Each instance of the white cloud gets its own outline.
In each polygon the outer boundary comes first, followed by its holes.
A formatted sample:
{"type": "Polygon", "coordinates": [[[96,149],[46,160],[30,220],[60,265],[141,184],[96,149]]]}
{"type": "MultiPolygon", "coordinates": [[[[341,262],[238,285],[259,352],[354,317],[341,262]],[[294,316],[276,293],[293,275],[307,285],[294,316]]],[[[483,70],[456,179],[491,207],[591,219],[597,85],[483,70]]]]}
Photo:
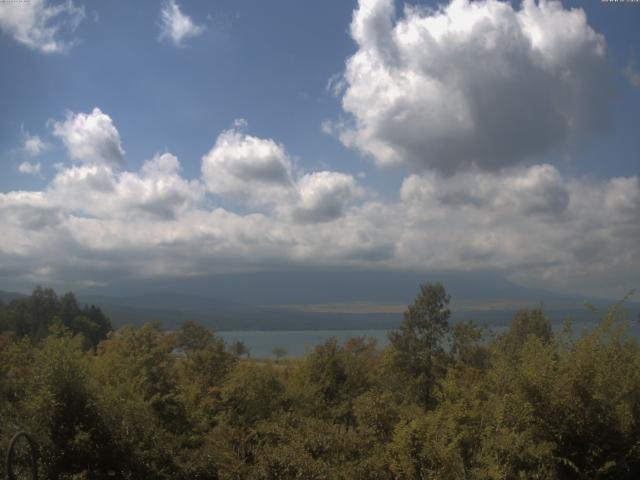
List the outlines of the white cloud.
{"type": "Polygon", "coordinates": [[[346,207],[354,198],[363,195],[363,190],[357,185],[353,176],[342,173],[327,171],[321,171],[305,175],[297,182],[297,187],[299,199],[292,212],[293,217],[297,222],[308,223],[325,222],[337,219],[344,215],[346,207]]]}
{"type": "Polygon", "coordinates": [[[351,126],[337,125],[343,143],[371,156],[379,165],[405,164],[416,170],[431,168],[450,173],[471,166],[494,171],[520,162],[553,149],[566,147],[576,136],[593,131],[606,121],[610,90],[605,38],[590,28],[581,9],[565,10],[559,2],[525,0],[520,9],[514,9],[510,3],[491,0],[474,1],[458,0],[436,10],[406,5],[402,17],[395,18],[393,0],[360,0],[352,21],[351,32],[359,50],[347,61],[344,77],[345,87],[341,106],[352,118],[351,126]]]}
{"type": "Polygon", "coordinates": [[[625,177],[606,180],[582,179],[563,179],[552,166],[540,165],[494,175],[460,173],[446,179],[429,174],[409,177],[403,184],[402,197],[406,212],[404,233],[397,243],[398,257],[409,265],[428,265],[434,268],[452,268],[464,270],[499,269],[510,272],[512,278],[524,283],[563,290],[569,286],[599,295],[616,291],[618,295],[633,286],[638,281],[637,270],[640,260],[640,249],[634,240],[640,233],[640,184],[637,177],[625,177]]]}
{"type": "Polygon", "coordinates": [[[162,5],[160,21],[160,39],[169,41],[176,46],[182,46],[184,40],[190,38],[198,36],[204,32],[205,26],[195,24],[191,18],[183,13],[175,0],[167,0],[162,5]]]}
{"type": "Polygon", "coordinates": [[[21,252],[29,255],[32,242],[33,230],[40,230],[58,225],[61,221],[63,214],[56,206],[49,203],[44,192],[17,192],[0,193],[0,211],[4,214],[2,215],[6,236],[5,241],[0,248],[0,251],[9,252],[21,252]]]}
{"type": "Polygon", "coordinates": [[[63,38],[74,31],[85,16],[84,7],[78,7],[70,0],[53,4],[45,0],[29,0],[20,2],[14,1],[0,2],[0,29],[17,41],[31,48],[44,53],[61,53],[69,49],[73,44],[75,40],[63,38]]]}
{"type": "Polygon", "coordinates": [[[247,122],[241,119],[236,121],[233,129],[224,131],[217,139],[215,145],[202,159],[202,176],[208,191],[220,197],[229,199],[262,212],[274,212],[278,215],[289,217],[300,223],[309,223],[326,222],[341,217],[352,201],[364,193],[352,175],[329,171],[313,172],[301,175],[296,172],[294,159],[288,154],[284,147],[273,140],[255,137],[246,133],[247,122]]]}
{"type": "Polygon", "coordinates": [[[239,214],[207,203],[201,182],[181,177],[178,159],[167,153],[147,161],[139,172],[118,172],[105,165],[81,165],[61,169],[44,191],[0,193],[0,254],[5,264],[23,268],[21,275],[33,281],[51,281],[60,276],[83,282],[108,282],[124,276],[194,275],[228,270],[290,266],[339,266],[461,271],[497,270],[524,284],[564,290],[569,286],[584,293],[617,294],[635,285],[640,259],[640,180],[636,176],[607,179],[565,178],[551,165],[511,168],[498,174],[475,171],[446,176],[430,172],[405,178],[398,202],[358,199],[363,192],[350,175],[320,171],[299,177],[289,200],[268,212],[239,214]]]}
{"type": "Polygon", "coordinates": [[[55,176],[42,191],[0,193],[0,277],[46,283],[62,277],[75,284],[107,283],[120,278],[208,274],[240,269],[285,268],[289,266],[472,271],[481,270],[501,271],[521,283],[563,290],[569,286],[584,293],[619,294],[637,283],[640,260],[640,180],[636,175],[609,179],[565,178],[553,165],[512,166],[493,173],[478,168],[447,174],[431,170],[405,177],[396,200],[381,201],[364,189],[353,175],[330,171],[300,172],[286,149],[275,141],[248,135],[245,121],[220,134],[210,152],[203,156],[202,178],[185,179],[178,159],[170,153],[157,154],[134,172],[116,166],[114,161],[87,161],[100,155],[76,152],[105,150],[89,146],[102,143],[120,144],[110,119],[93,124],[88,117],[105,115],[97,109],[91,114],[72,115],[57,128],[62,139],[70,137],[68,148],[86,163],[58,166],[55,176]],[[242,213],[234,212],[221,199],[243,203],[242,213]]]}
{"type": "Polygon", "coordinates": [[[40,174],[41,169],[41,165],[38,161],[38,163],[32,163],[27,161],[23,161],[18,167],[18,169],[20,173],[36,175],[40,174]]]}
{"type": "Polygon", "coordinates": [[[629,81],[632,86],[640,88],[640,72],[637,71],[635,58],[633,56],[627,65],[625,69],[625,73],[629,81]]]}
{"type": "Polygon", "coordinates": [[[71,158],[89,164],[101,164],[117,166],[125,163],[124,151],[121,144],[120,136],[112,121],[111,117],[103,112],[98,108],[94,108],[91,113],[68,113],[65,122],[52,122],[53,134],[61,139],[66,147],[71,158]]]}
{"type": "Polygon", "coordinates": [[[264,139],[245,134],[246,122],[237,124],[235,128],[225,131],[219,135],[214,146],[202,159],[202,175],[207,188],[211,193],[224,197],[228,197],[252,206],[272,206],[294,195],[294,185],[293,174],[294,162],[283,146],[270,139],[264,139]]]}
{"type": "Polygon", "coordinates": [[[42,140],[38,135],[31,135],[27,132],[24,132],[23,135],[24,139],[23,150],[28,154],[33,157],[37,156],[50,148],[50,145],[42,140]]]}
{"type": "Polygon", "coordinates": [[[401,190],[401,199],[410,204],[418,203],[419,208],[426,206],[435,206],[439,208],[470,209],[505,212],[510,211],[515,214],[533,215],[538,214],[558,215],[564,212],[569,204],[569,194],[566,186],[555,166],[546,165],[536,165],[524,170],[517,169],[498,175],[476,171],[457,174],[448,179],[435,174],[412,175],[404,179],[401,190]]]}
{"type": "Polygon", "coordinates": [[[129,172],[115,172],[111,167],[104,165],[88,165],[62,169],[53,179],[46,194],[51,203],[57,205],[63,210],[79,215],[85,215],[106,219],[128,219],[151,218],[161,221],[175,218],[198,203],[202,199],[203,189],[198,181],[187,181],[179,175],[180,165],[177,158],[169,153],[165,153],[145,162],[139,173],[129,172]]]}

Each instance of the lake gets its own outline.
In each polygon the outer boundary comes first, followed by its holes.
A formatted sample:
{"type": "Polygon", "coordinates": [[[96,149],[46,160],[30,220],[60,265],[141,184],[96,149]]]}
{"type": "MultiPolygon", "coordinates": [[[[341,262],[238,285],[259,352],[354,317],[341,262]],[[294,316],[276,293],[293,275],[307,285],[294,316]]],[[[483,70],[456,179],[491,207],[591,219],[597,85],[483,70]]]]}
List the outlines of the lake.
{"type": "Polygon", "coordinates": [[[387,330],[319,330],[315,331],[221,331],[216,333],[228,343],[236,341],[241,341],[249,348],[251,357],[256,358],[264,358],[273,357],[272,351],[273,347],[284,347],[287,351],[287,356],[295,357],[302,356],[317,345],[324,342],[331,337],[335,337],[341,342],[353,337],[370,337],[376,340],[378,347],[382,348],[388,344],[387,330]]]}
{"type": "MultiPolygon", "coordinates": [[[[321,344],[331,337],[335,337],[341,342],[353,337],[370,337],[375,339],[379,348],[385,347],[389,342],[387,336],[388,330],[305,330],[303,331],[220,331],[215,333],[229,343],[236,341],[241,341],[249,348],[251,357],[256,358],[268,358],[273,357],[272,351],[274,347],[283,347],[288,351],[286,356],[293,357],[302,356],[317,345],[321,344]]],[[[586,330],[590,330],[597,326],[597,321],[573,321],[573,333],[578,336],[586,330]]],[[[640,340],[640,321],[630,322],[629,333],[640,340]]],[[[495,324],[489,327],[496,335],[508,329],[508,324],[495,324]]],[[[557,321],[552,323],[553,330],[557,331],[562,327],[562,323],[557,321]]]]}

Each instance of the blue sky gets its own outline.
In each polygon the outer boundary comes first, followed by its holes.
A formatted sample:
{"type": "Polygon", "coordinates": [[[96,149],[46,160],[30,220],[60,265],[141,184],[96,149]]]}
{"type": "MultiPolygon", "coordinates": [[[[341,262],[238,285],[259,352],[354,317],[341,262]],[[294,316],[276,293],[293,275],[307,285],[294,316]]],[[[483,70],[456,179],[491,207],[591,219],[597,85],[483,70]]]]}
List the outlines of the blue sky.
{"type": "Polygon", "coordinates": [[[547,286],[575,292],[615,296],[639,285],[640,192],[637,123],[640,99],[640,4],[631,2],[466,2],[440,3],[381,0],[341,1],[287,1],[63,2],[36,0],[0,5],[0,169],[0,221],[6,234],[0,242],[0,277],[9,289],[42,282],[75,286],[107,285],[120,279],[202,275],[242,270],[333,267],[355,269],[491,271],[527,286],[547,286]]]}
{"type": "MultiPolygon", "coordinates": [[[[20,125],[35,134],[47,136],[46,119],[60,117],[66,111],[88,111],[97,105],[117,122],[130,163],[137,166],[165,146],[182,159],[186,175],[198,175],[201,157],[211,146],[220,131],[230,127],[236,118],[246,118],[255,135],[278,139],[295,155],[311,165],[324,163],[346,165],[351,169],[368,169],[369,165],[332,138],[321,132],[321,121],[339,116],[340,102],[326,88],[329,78],[342,71],[345,59],[355,50],[347,31],[355,3],[345,2],[311,2],[285,1],[272,3],[236,1],[222,2],[189,2],[182,5],[183,10],[208,28],[201,36],[187,40],[182,48],[158,41],[160,4],[156,2],[140,2],[140,7],[132,8],[130,2],[89,2],[85,7],[87,17],[74,34],[80,43],[64,55],[44,55],[13,42],[6,35],[2,39],[2,58],[11,65],[2,78],[2,150],[7,152],[20,143],[20,125]]],[[[13,188],[30,180],[16,175],[3,178],[3,188],[13,188]]]]}

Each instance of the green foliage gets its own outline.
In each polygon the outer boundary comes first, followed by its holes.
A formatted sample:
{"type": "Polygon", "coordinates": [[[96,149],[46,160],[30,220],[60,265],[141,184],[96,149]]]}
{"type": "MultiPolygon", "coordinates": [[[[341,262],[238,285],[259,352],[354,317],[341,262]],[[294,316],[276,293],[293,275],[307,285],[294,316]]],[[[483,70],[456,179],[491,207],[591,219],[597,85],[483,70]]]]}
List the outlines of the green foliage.
{"type": "Polygon", "coordinates": [[[509,331],[501,337],[500,341],[506,352],[512,355],[518,354],[530,336],[534,336],[547,343],[552,341],[553,335],[549,319],[545,317],[541,309],[533,310],[521,310],[517,312],[512,321],[511,327],[509,331]]]}
{"type": "Polygon", "coordinates": [[[374,341],[361,338],[352,338],[340,346],[334,337],[317,346],[301,363],[295,373],[290,386],[290,395],[297,409],[309,416],[332,420],[350,426],[354,425],[353,400],[374,385],[375,380],[373,374],[377,358],[374,341]]]}
{"type": "Polygon", "coordinates": [[[410,387],[415,400],[427,407],[431,406],[433,402],[433,391],[437,380],[442,372],[444,360],[443,340],[449,329],[448,321],[451,313],[448,307],[450,297],[441,284],[422,284],[414,304],[410,305],[404,315],[404,320],[398,330],[389,332],[389,339],[393,347],[392,356],[392,363],[404,384],[410,387]]]}
{"type": "Polygon", "coordinates": [[[278,363],[280,359],[286,356],[287,352],[286,348],[277,346],[272,349],[272,353],[276,359],[276,363],[278,363]]]}
{"type": "Polygon", "coordinates": [[[85,347],[95,348],[107,335],[112,329],[110,321],[97,306],[92,305],[81,308],[78,304],[74,294],[69,292],[58,298],[54,290],[37,287],[29,298],[12,300],[8,305],[0,304],[0,331],[10,331],[19,337],[28,337],[34,341],[38,341],[46,337],[51,326],[57,323],[64,325],[73,333],[83,335],[85,347]]]}
{"type": "Polygon", "coordinates": [[[305,479],[374,480],[425,479],[636,479],[640,474],[640,348],[618,306],[605,315],[595,329],[576,336],[569,325],[556,334],[541,310],[516,312],[510,329],[498,337],[469,321],[449,325],[449,298],[441,285],[423,285],[399,330],[390,334],[392,344],[381,352],[370,339],[328,340],[304,357],[281,362],[248,359],[243,348],[229,346],[203,326],[187,321],[175,332],[163,332],[156,323],[93,336],[88,325],[101,325],[99,309],[80,309],[71,293],[58,298],[52,291],[37,289],[31,299],[0,306],[2,326],[12,325],[0,334],[0,447],[5,448],[12,433],[23,428],[33,433],[39,444],[42,479],[175,479],[270,480],[305,479]]]}
{"type": "Polygon", "coordinates": [[[242,341],[236,341],[229,344],[229,349],[230,353],[239,358],[245,356],[250,356],[250,351],[242,341]]]}
{"type": "Polygon", "coordinates": [[[267,365],[258,365],[250,363],[241,363],[232,371],[221,389],[221,401],[223,408],[222,418],[228,423],[235,426],[252,427],[259,421],[267,419],[280,409],[284,388],[275,371],[267,365]]]}

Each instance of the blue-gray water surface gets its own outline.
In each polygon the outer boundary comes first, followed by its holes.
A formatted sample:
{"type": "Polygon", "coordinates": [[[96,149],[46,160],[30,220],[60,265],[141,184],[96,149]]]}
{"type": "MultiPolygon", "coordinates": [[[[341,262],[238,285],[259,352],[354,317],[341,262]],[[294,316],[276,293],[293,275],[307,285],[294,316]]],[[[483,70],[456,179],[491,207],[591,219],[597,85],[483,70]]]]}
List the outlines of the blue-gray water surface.
{"type": "Polygon", "coordinates": [[[275,347],[281,347],[287,350],[287,356],[294,357],[302,356],[317,345],[324,343],[328,338],[335,337],[340,343],[352,337],[370,337],[375,339],[379,348],[386,346],[388,342],[386,330],[320,330],[316,331],[228,331],[216,332],[228,343],[241,340],[249,349],[251,357],[258,358],[274,357],[272,351],[275,347]]]}
{"type": "MultiPolygon", "coordinates": [[[[273,358],[272,350],[276,347],[281,347],[285,349],[288,357],[300,357],[311,351],[314,347],[325,342],[328,338],[335,337],[340,343],[352,337],[367,337],[372,338],[376,341],[378,348],[384,348],[389,342],[387,335],[388,330],[304,330],[300,331],[221,331],[216,333],[224,339],[226,343],[241,341],[248,347],[252,358],[273,358]]],[[[582,332],[596,327],[597,321],[578,321],[573,323],[573,329],[574,335],[579,336],[582,332]]],[[[629,333],[636,338],[640,338],[640,324],[634,320],[630,325],[629,333]]],[[[489,326],[492,332],[498,334],[506,330],[509,326],[501,324],[489,326]]],[[[553,327],[557,332],[562,326],[562,322],[553,322],[553,327]]]]}

